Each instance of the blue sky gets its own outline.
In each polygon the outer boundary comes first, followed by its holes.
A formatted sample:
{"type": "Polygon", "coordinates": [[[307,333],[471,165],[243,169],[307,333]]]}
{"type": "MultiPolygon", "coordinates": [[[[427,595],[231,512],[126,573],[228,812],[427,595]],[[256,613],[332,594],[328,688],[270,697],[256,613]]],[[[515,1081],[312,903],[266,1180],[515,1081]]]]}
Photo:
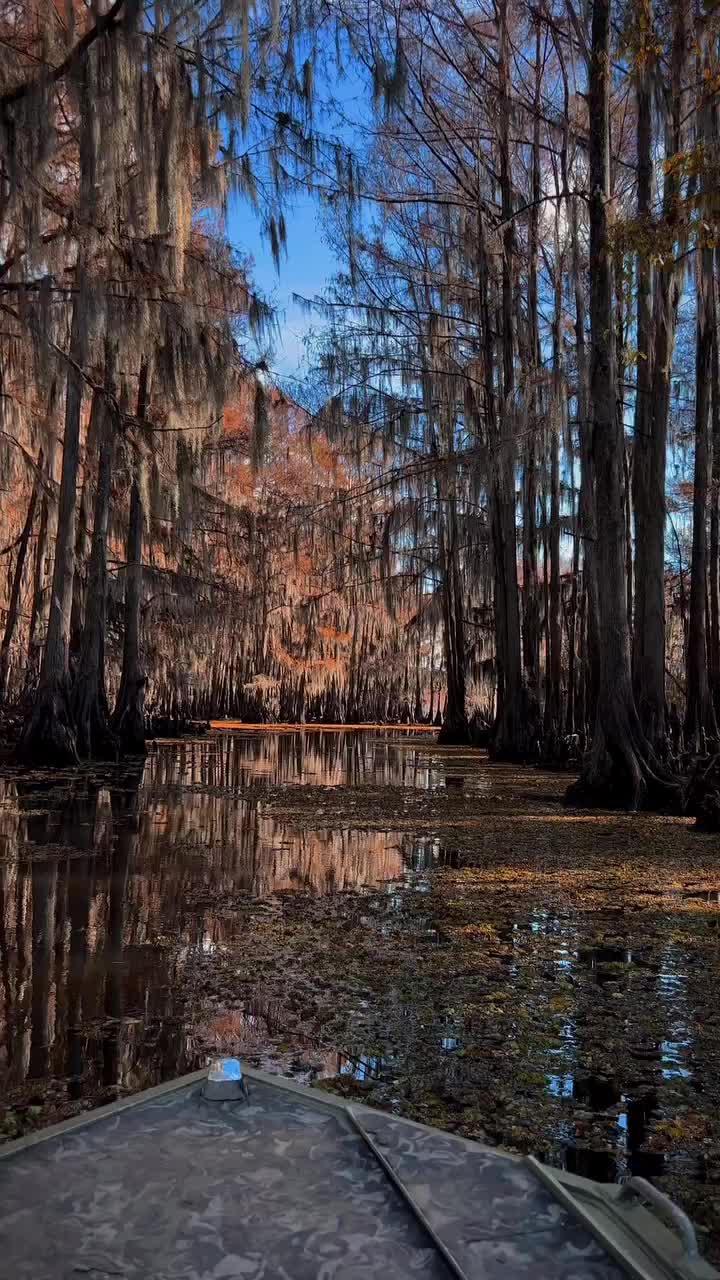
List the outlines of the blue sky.
{"type": "Polygon", "coordinates": [[[321,294],[341,265],[323,239],[320,205],[316,198],[307,193],[297,197],[286,213],[287,231],[287,254],[281,258],[279,274],[273,262],[269,244],[261,237],[259,221],[247,204],[236,202],[230,214],[228,228],[231,240],[240,250],[251,255],[254,262],[253,275],[255,285],[277,308],[280,337],[276,340],[273,364],[274,371],[285,380],[304,377],[306,366],[303,338],[310,328],[320,328],[320,317],[307,314],[292,298],[295,293],[311,298],[321,294]]]}
{"type": "MultiPolygon", "coordinates": [[[[261,236],[260,221],[247,202],[234,198],[228,217],[229,239],[240,251],[250,255],[254,261],[253,280],[258,289],[276,307],[280,332],[274,348],[273,370],[284,382],[292,395],[292,379],[303,379],[308,370],[303,340],[308,331],[322,328],[322,316],[308,312],[293,301],[293,293],[312,298],[321,295],[336,273],[344,267],[324,240],[321,205],[318,198],[305,193],[297,196],[285,211],[287,230],[287,253],[281,259],[279,273],[274,264],[269,244],[261,236]]],[[[362,74],[351,60],[338,78],[336,67],[333,82],[324,84],[324,102],[316,101],[315,124],[326,137],[342,139],[349,146],[357,145],[364,125],[373,115],[369,88],[362,74]]]]}

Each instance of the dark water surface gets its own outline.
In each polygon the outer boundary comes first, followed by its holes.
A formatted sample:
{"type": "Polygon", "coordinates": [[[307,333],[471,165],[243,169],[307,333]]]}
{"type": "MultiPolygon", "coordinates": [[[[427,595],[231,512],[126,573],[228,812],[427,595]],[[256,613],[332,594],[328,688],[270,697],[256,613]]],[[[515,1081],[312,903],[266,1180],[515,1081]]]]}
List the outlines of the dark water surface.
{"type": "Polygon", "coordinates": [[[176,1012],[177,980],[190,951],[211,955],[223,946],[223,923],[210,912],[185,906],[189,894],[245,891],[260,899],[289,889],[324,894],[401,879],[407,868],[424,869],[439,857],[437,842],[413,838],[406,833],[330,829],[298,830],[263,814],[262,798],[269,785],[445,787],[447,771],[428,748],[433,739],[418,733],[308,731],[275,733],[214,732],[203,739],[159,744],[143,767],[94,775],[28,781],[0,779],[0,1088],[5,1093],[25,1081],[53,1079],[73,1097],[140,1087],[197,1065],[197,1055],[176,1012]]]}
{"type": "MultiPolygon", "coordinates": [[[[308,893],[313,901],[366,886],[381,893],[373,918],[379,941],[418,928],[431,948],[443,944],[434,919],[417,906],[434,867],[456,868],[459,848],[488,850],[500,873],[488,890],[487,948],[496,970],[488,1018],[469,984],[468,1008],[459,1005],[464,973],[450,976],[448,995],[416,1008],[403,1004],[381,1050],[377,1035],[363,1039],[363,1020],[373,1024],[372,1006],[355,1021],[354,1041],[318,1049],[313,1075],[352,1075],[359,1084],[387,1090],[378,1100],[394,1105],[397,1081],[422,1060],[433,1089],[458,1116],[495,1095],[496,1139],[533,1148],[532,1133],[551,1134],[569,1169],[607,1180],[632,1172],[652,1176],[666,1172],[667,1157],[648,1136],[670,1116],[681,1132],[711,1113],[718,1090],[717,1044],[709,1027],[712,951],[688,952],[686,924],[608,899],[597,908],[554,910],[541,881],[501,874],[509,845],[525,839],[537,872],[535,830],[547,843],[549,869],[563,856],[563,842],[587,832],[546,802],[538,810],[531,770],[516,778],[496,857],[481,805],[506,784],[478,753],[437,750],[430,734],[396,731],[231,731],[158,746],[140,768],[0,779],[0,1104],[0,1139],[66,1113],[69,1104],[93,1105],[201,1065],[205,1057],[186,992],[188,970],[207,974],[237,953],[243,917],[218,905],[244,894],[260,904],[282,894],[308,893]],[[298,825],[278,817],[278,787],[297,797],[297,787],[312,787],[313,808],[298,825]],[[398,831],[374,812],[371,830],[352,806],[392,788],[398,831]],[[504,1053],[517,1039],[512,1077],[503,1094],[504,1053]],[[444,819],[433,836],[433,814],[444,803],[444,819]],[[612,1043],[623,1045],[622,1068],[612,1043]]],[[[217,1017],[216,1033],[258,1050],[290,1040],[283,1011],[253,998],[217,1017]]],[[[710,1148],[701,1131],[692,1158],[678,1157],[695,1185],[706,1176],[696,1151],[710,1148]]],[[[718,912],[717,890],[701,889],[703,912],[718,912]]],[[[592,895],[605,873],[605,855],[586,885],[592,895]]],[[[620,818],[612,847],[626,838],[620,818]]],[[[601,818],[591,840],[604,838],[601,818]]],[[[654,827],[643,838],[652,850],[654,827]]]]}

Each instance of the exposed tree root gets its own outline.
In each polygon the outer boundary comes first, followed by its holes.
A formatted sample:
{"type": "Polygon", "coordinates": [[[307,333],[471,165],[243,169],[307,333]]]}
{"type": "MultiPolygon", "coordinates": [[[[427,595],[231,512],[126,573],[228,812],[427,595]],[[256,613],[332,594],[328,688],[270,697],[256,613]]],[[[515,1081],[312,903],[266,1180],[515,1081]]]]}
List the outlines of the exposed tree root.
{"type": "Polygon", "coordinates": [[[119,743],[110,726],[109,713],[105,697],[87,684],[76,685],[73,695],[73,709],[76,728],[76,737],[77,749],[80,756],[87,759],[117,761],[119,753],[119,743]]]}
{"type": "Polygon", "coordinates": [[[538,762],[543,768],[562,771],[581,767],[584,749],[584,736],[577,733],[561,734],[552,728],[544,736],[540,745],[538,762]]]}
{"type": "Polygon", "coordinates": [[[146,677],[142,675],[133,680],[125,682],[120,690],[111,726],[118,741],[120,753],[124,755],[145,755],[147,750],[144,717],[144,696],[146,677]]]}
{"type": "Polygon", "coordinates": [[[542,738],[542,727],[537,699],[526,687],[522,687],[517,698],[503,707],[503,711],[496,717],[488,746],[490,756],[493,760],[524,764],[537,762],[542,738]]]}
{"type": "Polygon", "coordinates": [[[454,718],[444,721],[440,728],[437,739],[438,745],[470,745],[472,740],[470,729],[467,719],[463,718],[454,718]]]}
{"type": "Polygon", "coordinates": [[[698,809],[694,829],[700,832],[711,833],[715,834],[720,833],[720,791],[715,791],[704,799],[698,809]]]}
{"type": "Polygon", "coordinates": [[[57,685],[39,689],[33,709],[24,727],[16,753],[18,762],[33,767],[62,768],[76,766],[80,763],[73,720],[66,690],[57,685]]]}
{"type": "Polygon", "coordinates": [[[695,830],[713,833],[720,833],[720,753],[697,762],[689,783],[687,797],[687,812],[696,817],[695,830]]]}
{"type": "Polygon", "coordinates": [[[612,733],[605,727],[599,728],[591,748],[585,757],[580,778],[567,789],[564,802],[570,806],[634,810],[645,809],[678,814],[686,812],[685,782],[666,768],[658,759],[642,731],[636,716],[618,716],[612,733]]]}

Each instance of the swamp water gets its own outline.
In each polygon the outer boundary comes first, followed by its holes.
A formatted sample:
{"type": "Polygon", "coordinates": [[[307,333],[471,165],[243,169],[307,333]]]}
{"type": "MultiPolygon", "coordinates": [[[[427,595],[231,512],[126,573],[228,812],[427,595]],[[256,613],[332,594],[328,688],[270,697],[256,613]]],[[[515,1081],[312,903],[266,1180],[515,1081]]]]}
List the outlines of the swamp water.
{"type": "Polygon", "coordinates": [[[237,1052],[255,1063],[363,1097],[430,1123],[537,1154],[593,1177],[610,1181],[630,1171],[658,1178],[712,1231],[720,1220],[720,908],[720,855],[716,840],[690,833],[689,824],[659,817],[571,813],[559,804],[567,777],[491,766],[480,752],[436,748],[432,735],[414,731],[248,731],[217,729],[202,739],[157,744],[143,766],[46,776],[5,772],[0,787],[0,1135],[5,1138],[195,1068],[214,1050],[237,1052]]]}

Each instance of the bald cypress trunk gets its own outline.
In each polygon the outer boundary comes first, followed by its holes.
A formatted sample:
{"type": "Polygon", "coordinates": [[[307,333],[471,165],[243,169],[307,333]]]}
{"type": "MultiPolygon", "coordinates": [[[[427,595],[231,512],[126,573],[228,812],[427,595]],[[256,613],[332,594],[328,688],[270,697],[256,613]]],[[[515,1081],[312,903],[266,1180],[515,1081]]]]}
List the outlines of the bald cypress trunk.
{"type": "MultiPolygon", "coordinates": [[[[24,685],[26,694],[33,689],[38,678],[41,655],[40,632],[43,614],[44,582],[46,568],[50,510],[50,498],[46,487],[41,499],[39,524],[34,558],[31,608],[28,635],[27,661],[24,685]]],[[[48,479],[52,481],[52,467],[48,466],[48,479]]]]}
{"type": "Polygon", "coordinates": [[[80,451],[80,432],[83,395],[82,367],[85,354],[83,300],[81,291],[74,301],[66,385],[65,422],[57,530],[48,627],[35,703],[25,723],[18,749],[18,758],[26,764],[61,767],[77,764],[79,760],[69,700],[69,652],[70,622],[73,588],[76,510],[76,492],[80,451]]]}
{"type": "Polygon", "coordinates": [[[636,808],[646,802],[680,801],[679,789],[663,776],[650,745],[642,730],[633,697],[627,599],[624,494],[624,428],[618,410],[618,382],[613,315],[614,279],[609,217],[610,199],[610,132],[611,0],[594,0],[589,78],[590,301],[592,346],[590,373],[591,448],[596,490],[597,572],[600,637],[600,687],[592,748],[586,757],[580,779],[568,792],[569,801],[604,802],[636,808]]]}
{"type": "Polygon", "coordinates": [[[565,389],[562,374],[562,272],[557,217],[555,224],[555,264],[553,334],[553,377],[552,418],[549,428],[550,500],[548,549],[549,553],[548,633],[548,680],[546,692],[545,727],[557,734],[561,727],[561,693],[562,659],[560,531],[560,441],[565,389]]]}
{"type": "Polygon", "coordinates": [[[445,658],[447,697],[443,722],[438,738],[438,743],[453,744],[464,744],[470,741],[466,707],[465,659],[465,643],[462,584],[458,556],[458,527],[455,493],[451,492],[446,500],[447,514],[447,528],[444,519],[440,519],[441,556],[444,567],[443,594],[443,638],[445,658]]]}
{"type": "Polygon", "coordinates": [[[580,454],[580,486],[578,504],[578,521],[582,552],[583,594],[585,598],[584,621],[584,658],[582,675],[583,691],[583,726],[592,724],[595,718],[600,677],[600,632],[596,552],[597,540],[594,462],[592,452],[592,425],[589,394],[589,374],[586,335],[586,314],[585,293],[581,267],[578,216],[578,197],[573,195],[570,202],[572,268],[575,308],[575,327],[580,454]]]}
{"type": "Polygon", "coordinates": [[[141,660],[142,555],[144,520],[140,481],[136,465],[132,484],[126,553],[123,655],[121,680],[112,720],[112,728],[119,741],[120,751],[129,754],[143,754],[145,750],[144,701],[146,677],[141,660]]]}
{"type": "MultiPolygon", "coordinates": [[[[713,333],[715,324],[715,292],[713,248],[702,246],[698,268],[697,309],[695,441],[693,508],[693,530],[689,622],[687,652],[685,739],[690,750],[701,751],[705,749],[707,737],[717,737],[717,725],[708,676],[707,647],[707,580],[708,556],[707,520],[711,451],[710,422],[713,333]]],[[[701,110],[700,137],[706,141],[712,137],[709,116],[711,109],[705,103],[701,110]]]]}
{"type": "MultiPolygon", "coordinates": [[[[693,751],[704,751],[707,737],[717,737],[717,725],[708,676],[707,623],[707,586],[708,552],[707,519],[711,457],[710,421],[713,338],[716,320],[714,262],[713,244],[702,243],[709,235],[702,220],[699,225],[696,274],[697,282],[695,407],[695,446],[693,500],[693,527],[689,622],[686,661],[686,712],[684,729],[686,744],[693,751]]],[[[707,44],[698,60],[698,114],[697,134],[700,145],[709,156],[716,141],[715,109],[700,71],[710,72],[710,57],[707,44]]],[[[700,210],[703,215],[710,191],[710,179],[705,171],[701,177],[700,210]]]]}
{"type": "Polygon", "coordinates": [[[7,617],[0,650],[0,700],[4,700],[7,693],[11,648],[18,620],[21,592],[28,547],[33,528],[38,497],[41,483],[43,460],[42,448],[39,454],[25,521],[19,539],[17,556],[15,564],[7,617]]]}
{"type": "MultiPolygon", "coordinates": [[[[657,741],[664,730],[664,599],[659,616],[662,642],[659,656],[657,649],[657,532],[658,520],[664,530],[664,490],[657,502],[657,442],[652,430],[654,418],[651,398],[653,370],[652,309],[653,270],[649,252],[643,247],[637,256],[637,363],[633,453],[632,488],[635,537],[636,579],[633,643],[633,681],[637,707],[642,725],[651,740],[657,741]]],[[[636,138],[638,158],[637,214],[640,224],[649,222],[652,191],[652,104],[650,74],[644,60],[637,72],[637,123],[636,138]]]]}
{"type": "Polygon", "coordinates": [[[503,223],[502,242],[501,317],[503,402],[494,433],[489,433],[496,455],[493,461],[492,533],[495,564],[495,607],[497,690],[496,718],[492,738],[492,750],[495,757],[522,758],[527,754],[530,728],[526,711],[523,682],[518,578],[517,574],[515,394],[513,278],[514,245],[513,200],[510,161],[510,142],[509,43],[507,1],[503,0],[499,7],[499,153],[501,202],[503,223]]]}
{"type": "MultiPolygon", "coordinates": [[[[144,754],[146,749],[144,715],[144,701],[147,678],[142,662],[141,649],[141,615],[143,572],[142,561],[144,528],[145,522],[142,493],[141,458],[136,454],[133,468],[126,553],[123,652],[121,679],[112,719],[112,729],[118,740],[120,751],[127,754],[144,754]]],[[[143,362],[139,380],[137,417],[141,420],[145,418],[149,391],[149,372],[147,364],[143,362]]]]}
{"type": "Polygon", "coordinates": [[[529,221],[528,308],[530,370],[532,381],[530,396],[531,421],[524,447],[523,488],[523,515],[522,632],[524,673],[531,699],[537,703],[539,699],[540,671],[540,619],[537,553],[537,439],[542,408],[542,393],[538,382],[541,362],[538,308],[538,272],[540,204],[541,196],[540,137],[541,48],[540,39],[541,27],[538,21],[535,36],[535,83],[532,156],[532,204],[529,221]]]}
{"type": "MultiPolygon", "coordinates": [[[[574,649],[578,608],[580,612],[578,674],[568,691],[568,730],[575,728],[584,734],[594,718],[599,684],[599,625],[596,559],[595,485],[591,444],[591,427],[589,407],[589,378],[586,333],[587,320],[584,273],[582,265],[578,209],[580,197],[571,187],[569,170],[570,88],[562,42],[556,35],[554,40],[563,82],[563,137],[560,155],[562,190],[566,203],[569,228],[570,268],[575,308],[575,357],[577,381],[575,395],[580,451],[580,479],[577,508],[575,546],[573,560],[572,623],[572,645],[574,649]]],[[[571,669],[574,677],[575,661],[571,656],[571,669]]]]}
{"type": "MultiPolygon", "coordinates": [[[[717,283],[716,279],[715,307],[716,313],[713,328],[712,373],[712,461],[710,507],[709,593],[709,674],[716,719],[720,718],[720,352],[718,343],[717,312],[717,283]]],[[[719,254],[716,248],[715,255],[716,276],[719,254]]]]}
{"type": "Polygon", "coordinates": [[[86,600],[89,588],[89,563],[92,545],[91,518],[92,511],[91,460],[100,447],[99,434],[101,430],[100,421],[105,409],[103,394],[98,387],[93,393],[84,449],[84,461],[81,461],[82,481],[77,510],[75,544],[75,569],[73,583],[70,629],[70,668],[72,674],[79,656],[84,624],[86,600]]]}
{"type": "MultiPolygon", "coordinates": [[[[112,412],[106,402],[99,411],[97,427],[98,469],[84,620],[72,696],[78,751],[83,757],[115,759],[117,752],[117,743],[110,729],[104,669],[107,583],[107,541],[110,501],[114,436],[112,412]]],[[[107,389],[113,391],[112,371],[108,368],[106,375],[107,389]]]]}
{"type": "MultiPolygon", "coordinates": [[[[637,707],[644,732],[655,747],[662,743],[666,733],[665,663],[665,590],[666,456],[672,368],[679,294],[677,268],[672,257],[653,270],[646,251],[638,255],[638,359],[633,464],[633,499],[635,530],[635,581],[636,587],[633,644],[633,684],[637,707]]],[[[648,67],[641,68],[638,86],[638,216],[649,220],[652,194],[652,100],[648,67]]],[[[686,39],[684,11],[680,4],[674,5],[669,118],[666,127],[666,151],[671,157],[681,150],[682,97],[681,91],[686,39]]],[[[669,226],[675,225],[680,188],[676,169],[668,168],[664,178],[663,215],[669,226]]]]}

